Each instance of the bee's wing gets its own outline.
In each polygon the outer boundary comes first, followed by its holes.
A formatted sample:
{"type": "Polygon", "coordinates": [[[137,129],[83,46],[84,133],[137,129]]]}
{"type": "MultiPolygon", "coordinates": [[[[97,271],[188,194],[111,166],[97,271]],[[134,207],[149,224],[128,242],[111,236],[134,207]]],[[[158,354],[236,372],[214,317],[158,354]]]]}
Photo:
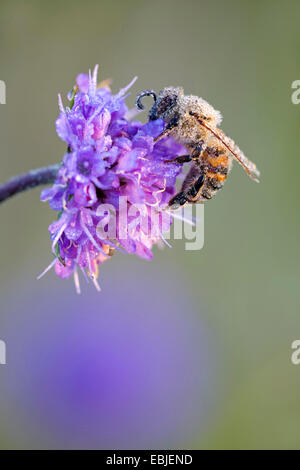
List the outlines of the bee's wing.
{"type": "Polygon", "coordinates": [[[243,167],[247,173],[250,178],[257,182],[259,182],[260,173],[255,164],[249,160],[234,142],[234,141],[223,133],[220,129],[216,128],[212,128],[198,116],[194,113],[191,113],[198,121],[200,125],[204,127],[212,133],[230,152],[233,156],[243,167]]]}
{"type": "Polygon", "coordinates": [[[216,137],[221,141],[230,152],[233,156],[243,167],[246,172],[250,178],[256,182],[259,182],[260,173],[255,164],[247,158],[241,150],[230,137],[226,136],[221,130],[217,129],[216,133],[216,137]]]}

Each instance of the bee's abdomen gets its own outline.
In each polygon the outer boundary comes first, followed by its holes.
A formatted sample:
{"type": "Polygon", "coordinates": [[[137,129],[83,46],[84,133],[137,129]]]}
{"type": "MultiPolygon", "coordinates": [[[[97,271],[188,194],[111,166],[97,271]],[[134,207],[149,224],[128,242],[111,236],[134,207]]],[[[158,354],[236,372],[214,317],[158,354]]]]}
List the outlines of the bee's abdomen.
{"type": "Polygon", "coordinates": [[[204,161],[207,171],[213,174],[227,175],[231,161],[231,157],[223,150],[219,150],[210,148],[207,148],[204,153],[203,157],[204,161]]]}
{"type": "MultiPolygon", "coordinates": [[[[232,159],[231,155],[225,150],[219,147],[217,141],[213,147],[206,147],[204,151],[199,154],[192,157],[193,161],[189,171],[184,180],[180,192],[169,201],[169,206],[171,209],[175,209],[187,203],[196,203],[211,199],[218,190],[222,188],[227,177],[227,175],[231,167],[232,159]]],[[[192,146],[193,150],[196,146],[192,146]]]]}
{"type": "Polygon", "coordinates": [[[206,175],[204,184],[201,191],[201,196],[205,199],[211,199],[218,190],[222,188],[224,184],[231,166],[232,158],[223,149],[219,149],[215,147],[216,148],[207,148],[204,153],[203,158],[203,163],[205,167],[205,173],[206,175]]]}

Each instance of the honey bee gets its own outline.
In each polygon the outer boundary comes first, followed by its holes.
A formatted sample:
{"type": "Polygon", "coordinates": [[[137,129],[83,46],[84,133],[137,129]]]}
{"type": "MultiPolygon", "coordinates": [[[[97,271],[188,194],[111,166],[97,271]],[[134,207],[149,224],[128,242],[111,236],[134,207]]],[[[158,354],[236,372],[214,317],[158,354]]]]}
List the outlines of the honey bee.
{"type": "Polygon", "coordinates": [[[137,97],[136,105],[140,109],[145,109],[141,101],[144,96],[153,96],[154,103],[149,112],[149,120],[163,119],[166,125],[164,131],[154,140],[157,141],[170,135],[187,148],[190,153],[167,161],[181,164],[192,161],[190,169],[184,180],[180,191],[168,203],[169,208],[174,210],[188,203],[197,203],[206,201],[212,198],[218,190],[222,188],[232,165],[233,157],[241,164],[250,178],[257,182],[260,174],[255,164],[248,160],[232,139],[223,133],[219,126],[222,120],[221,113],[215,109],[203,99],[194,95],[185,96],[182,88],[167,87],[160,91],[158,97],[153,90],[147,90],[140,93],[137,97]]]}

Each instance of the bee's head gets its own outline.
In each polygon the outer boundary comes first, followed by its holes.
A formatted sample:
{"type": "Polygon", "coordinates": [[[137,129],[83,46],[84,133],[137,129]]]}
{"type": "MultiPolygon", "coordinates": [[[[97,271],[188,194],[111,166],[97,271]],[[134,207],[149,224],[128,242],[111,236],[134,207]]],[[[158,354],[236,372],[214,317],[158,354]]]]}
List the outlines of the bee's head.
{"type": "Polygon", "coordinates": [[[168,87],[160,91],[158,96],[158,98],[153,90],[147,90],[140,93],[137,98],[136,104],[139,109],[144,109],[141,99],[145,96],[153,96],[154,100],[154,103],[149,112],[149,120],[155,120],[160,118],[167,122],[171,120],[177,110],[178,101],[179,97],[183,94],[183,88],[178,88],[168,87]]]}

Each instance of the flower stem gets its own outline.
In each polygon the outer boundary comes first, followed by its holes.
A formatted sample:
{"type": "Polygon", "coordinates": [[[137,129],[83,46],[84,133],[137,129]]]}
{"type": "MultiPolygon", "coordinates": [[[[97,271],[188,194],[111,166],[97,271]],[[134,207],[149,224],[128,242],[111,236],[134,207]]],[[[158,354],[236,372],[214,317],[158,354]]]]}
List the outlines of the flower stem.
{"type": "Polygon", "coordinates": [[[37,186],[51,184],[55,181],[56,176],[60,166],[59,164],[56,164],[33,170],[31,170],[27,173],[19,175],[0,185],[0,203],[8,199],[16,194],[29,189],[33,188],[37,186]]]}

